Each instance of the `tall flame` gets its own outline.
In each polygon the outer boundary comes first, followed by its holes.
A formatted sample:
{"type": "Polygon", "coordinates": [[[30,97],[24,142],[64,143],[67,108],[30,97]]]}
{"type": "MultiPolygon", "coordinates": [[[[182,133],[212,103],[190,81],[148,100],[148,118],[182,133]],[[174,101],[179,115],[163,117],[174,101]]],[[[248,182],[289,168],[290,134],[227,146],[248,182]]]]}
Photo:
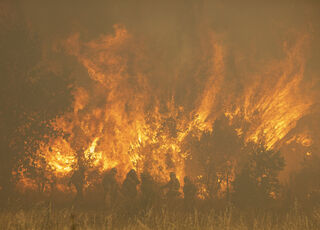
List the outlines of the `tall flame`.
{"type": "MultiPolygon", "coordinates": [[[[182,145],[188,135],[194,131],[201,134],[205,131],[214,132],[212,125],[219,116],[224,115],[236,129],[239,136],[243,136],[246,141],[264,141],[268,148],[274,148],[295,126],[297,121],[308,112],[313,102],[300,93],[300,83],[304,77],[305,61],[305,49],[309,37],[304,36],[291,47],[284,45],[285,58],[266,63],[260,71],[253,74],[242,70],[246,82],[241,91],[232,93],[228,88],[228,82],[226,78],[228,50],[218,38],[211,33],[206,60],[210,59],[208,74],[202,93],[195,100],[197,105],[190,112],[183,104],[175,102],[175,97],[166,95],[166,102],[164,103],[158,92],[150,85],[150,74],[147,54],[142,43],[137,41],[124,27],[116,25],[114,35],[107,35],[86,43],[80,41],[80,34],[72,36],[63,43],[68,55],[74,56],[87,71],[90,79],[81,81],[73,88],[74,101],[72,111],[56,118],[52,123],[55,129],[62,131],[65,137],[59,137],[40,147],[39,152],[45,156],[47,163],[57,177],[65,177],[78,166],[80,160],[87,162],[89,168],[93,168],[101,173],[116,166],[122,179],[132,167],[140,173],[146,170],[159,181],[167,180],[170,171],[174,171],[181,180],[185,174],[185,163],[190,153],[183,149],[182,145]]],[[[235,68],[241,64],[241,60],[235,60],[235,68]]],[[[201,70],[194,78],[200,77],[201,70]]]]}

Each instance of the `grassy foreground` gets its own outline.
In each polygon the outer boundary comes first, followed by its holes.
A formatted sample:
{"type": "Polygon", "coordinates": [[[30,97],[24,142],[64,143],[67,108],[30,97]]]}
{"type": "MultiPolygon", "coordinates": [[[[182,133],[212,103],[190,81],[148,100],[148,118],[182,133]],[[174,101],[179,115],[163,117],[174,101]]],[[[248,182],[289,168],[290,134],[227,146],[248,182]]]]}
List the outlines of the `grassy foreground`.
{"type": "Polygon", "coordinates": [[[0,230],[15,229],[44,229],[48,230],[53,229],[59,230],[94,229],[142,229],[146,230],[151,229],[159,229],[163,230],[178,229],[203,229],[218,230],[222,229],[229,230],[307,230],[316,230],[320,229],[320,209],[316,209],[307,215],[294,210],[282,215],[280,215],[270,212],[266,213],[252,212],[241,212],[231,208],[219,212],[215,211],[211,211],[207,213],[195,211],[187,213],[176,212],[163,209],[158,212],[150,211],[131,218],[119,217],[103,211],[86,211],[79,209],[55,209],[51,207],[38,207],[27,210],[0,211],[0,230]]]}

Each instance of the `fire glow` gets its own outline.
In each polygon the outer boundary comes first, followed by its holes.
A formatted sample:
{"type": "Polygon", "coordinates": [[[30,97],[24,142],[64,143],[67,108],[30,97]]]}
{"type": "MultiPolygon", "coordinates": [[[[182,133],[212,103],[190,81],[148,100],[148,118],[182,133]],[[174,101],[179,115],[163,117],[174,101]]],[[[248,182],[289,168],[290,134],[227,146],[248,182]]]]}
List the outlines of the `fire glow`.
{"type": "MultiPolygon", "coordinates": [[[[225,79],[227,68],[226,63],[227,47],[212,33],[207,44],[208,48],[204,55],[209,67],[205,84],[192,109],[187,109],[187,103],[176,103],[175,92],[165,95],[166,103],[149,84],[148,55],[143,46],[122,26],[116,25],[114,35],[107,35],[85,43],[81,42],[79,33],[71,36],[61,45],[68,54],[76,59],[88,72],[91,82],[86,85],[75,86],[73,91],[74,99],[72,110],[52,121],[54,128],[62,132],[65,136],[58,137],[45,144],[40,145],[38,153],[42,155],[50,169],[47,173],[59,178],[67,177],[79,166],[79,160],[84,161],[88,170],[96,170],[101,174],[113,167],[117,167],[121,180],[132,167],[139,172],[148,171],[159,181],[166,181],[170,172],[175,171],[180,181],[186,175],[185,166],[186,159],[192,159],[191,153],[183,148],[187,135],[196,135],[200,138],[203,132],[216,132],[212,128],[214,121],[223,114],[236,129],[238,135],[248,142],[252,141],[257,142],[263,141],[268,148],[278,148],[280,143],[295,126],[297,121],[307,113],[313,102],[299,92],[299,85],[304,76],[305,60],[305,51],[308,41],[308,36],[302,36],[290,47],[284,43],[283,50],[285,54],[283,60],[275,60],[265,64],[264,68],[254,74],[250,73],[245,77],[251,83],[245,85],[241,92],[232,94],[226,91],[225,79]]],[[[300,137],[296,140],[307,145],[311,140],[302,141],[300,137]]],[[[235,59],[235,65],[241,65],[241,59],[235,59]]],[[[195,73],[195,78],[199,78],[200,73],[195,73]]]]}

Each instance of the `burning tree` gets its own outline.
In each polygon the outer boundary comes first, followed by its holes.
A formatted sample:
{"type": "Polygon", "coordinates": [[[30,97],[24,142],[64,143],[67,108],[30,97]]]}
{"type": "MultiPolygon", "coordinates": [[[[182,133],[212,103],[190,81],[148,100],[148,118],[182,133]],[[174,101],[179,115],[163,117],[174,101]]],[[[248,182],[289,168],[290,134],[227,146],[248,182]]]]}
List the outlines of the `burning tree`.
{"type": "MultiPolygon", "coordinates": [[[[0,16],[1,20],[0,28],[1,28],[0,44],[2,51],[0,56],[1,60],[1,96],[0,105],[1,109],[0,116],[1,125],[0,150],[0,168],[1,172],[0,181],[0,197],[5,199],[11,194],[15,187],[17,178],[21,178],[21,171],[27,171],[31,174],[37,174],[38,181],[43,181],[46,167],[48,168],[47,160],[42,157],[38,150],[41,142],[45,142],[52,138],[57,136],[55,131],[51,128],[50,121],[56,117],[61,111],[65,111],[71,100],[68,86],[70,81],[59,73],[52,70],[45,64],[48,57],[42,56],[40,40],[30,29],[21,16],[14,3],[7,4],[3,5],[8,7],[10,14],[5,14],[0,16]],[[32,168],[37,168],[37,170],[32,172],[32,168]]],[[[69,73],[61,71],[65,74],[69,73]]]]}

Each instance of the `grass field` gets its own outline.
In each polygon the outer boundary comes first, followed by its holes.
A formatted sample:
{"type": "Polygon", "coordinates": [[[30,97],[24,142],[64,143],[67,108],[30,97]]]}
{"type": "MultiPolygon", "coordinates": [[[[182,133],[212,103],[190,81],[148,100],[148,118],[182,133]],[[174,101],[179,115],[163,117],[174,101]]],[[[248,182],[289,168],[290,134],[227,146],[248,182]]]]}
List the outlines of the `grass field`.
{"type": "Polygon", "coordinates": [[[308,214],[303,214],[296,210],[292,210],[285,214],[278,214],[271,212],[241,212],[231,208],[221,211],[200,212],[194,211],[188,213],[176,212],[172,210],[162,209],[157,212],[150,210],[143,214],[135,215],[135,217],[129,218],[113,215],[104,211],[86,211],[82,209],[56,209],[49,206],[39,206],[34,208],[21,210],[1,211],[0,216],[0,229],[41,229],[48,230],[52,229],[59,230],[70,229],[74,230],[79,229],[140,229],[144,230],[151,229],[167,230],[174,229],[185,229],[236,230],[316,230],[320,229],[320,209],[316,209],[308,214]]]}

